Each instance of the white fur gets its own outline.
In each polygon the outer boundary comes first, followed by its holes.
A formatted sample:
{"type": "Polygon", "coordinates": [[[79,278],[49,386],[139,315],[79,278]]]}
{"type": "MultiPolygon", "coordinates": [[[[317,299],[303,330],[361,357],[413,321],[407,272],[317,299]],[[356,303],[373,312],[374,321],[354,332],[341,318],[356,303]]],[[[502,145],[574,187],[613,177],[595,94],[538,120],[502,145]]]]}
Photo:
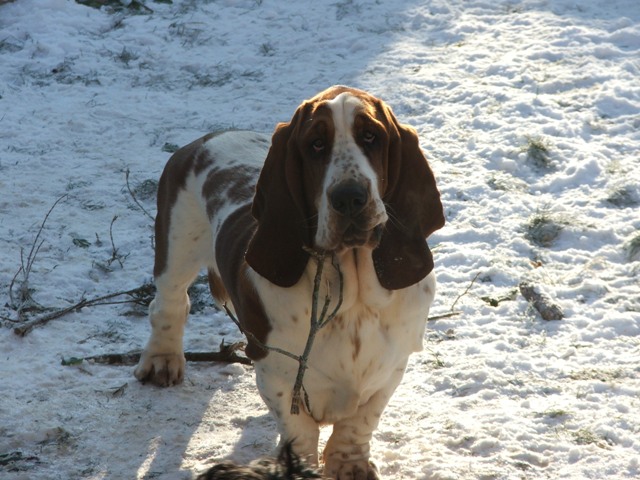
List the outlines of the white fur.
{"type": "Polygon", "coordinates": [[[377,225],[386,222],[387,216],[378,188],[376,175],[367,158],[355,141],[352,135],[352,125],[357,111],[363,107],[362,102],[358,98],[346,93],[342,93],[327,103],[332,112],[335,131],[335,137],[330,161],[326,172],[318,207],[318,227],[315,237],[316,246],[323,249],[333,249],[339,241],[339,233],[334,230],[334,223],[332,217],[335,213],[330,207],[329,194],[333,187],[350,178],[356,179],[367,185],[369,194],[374,210],[371,215],[371,229],[377,225]]]}
{"type": "MultiPolygon", "coordinates": [[[[334,432],[324,454],[325,464],[331,457],[345,463],[368,460],[370,438],[391,395],[401,380],[409,354],[422,349],[422,340],[430,306],[435,293],[435,276],[432,272],[419,283],[403,290],[389,291],[381,288],[374,271],[370,250],[361,249],[356,252],[348,251],[340,257],[340,267],[344,277],[344,299],[338,318],[321,330],[315,339],[304,379],[304,387],[309,399],[310,411],[296,416],[289,413],[293,385],[298,366],[296,362],[287,357],[272,353],[256,363],[257,382],[261,395],[277,419],[279,429],[284,438],[295,438],[297,451],[317,461],[319,424],[334,424],[334,432]],[[356,355],[356,345],[359,341],[360,348],[356,355]]],[[[309,333],[309,316],[316,265],[310,261],[300,282],[292,288],[279,288],[252,271],[250,277],[262,299],[273,328],[268,338],[268,344],[298,355],[302,353],[309,333]]],[[[326,285],[332,285],[333,308],[338,297],[336,273],[328,260],[324,268],[326,273],[320,298],[324,298],[326,285]]]]}

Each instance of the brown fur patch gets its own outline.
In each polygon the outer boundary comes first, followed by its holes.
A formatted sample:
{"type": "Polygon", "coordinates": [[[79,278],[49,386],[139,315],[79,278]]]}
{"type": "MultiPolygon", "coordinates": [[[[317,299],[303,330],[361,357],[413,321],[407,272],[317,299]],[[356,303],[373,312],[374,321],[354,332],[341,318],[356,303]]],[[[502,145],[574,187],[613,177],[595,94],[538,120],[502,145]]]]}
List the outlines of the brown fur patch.
{"type": "Polygon", "coordinates": [[[257,168],[249,166],[238,166],[220,169],[213,168],[208,174],[202,188],[203,197],[207,199],[207,215],[211,218],[227,201],[236,204],[242,204],[250,201],[253,197],[255,186],[255,182],[258,176],[259,172],[257,168]]]}
{"type": "MultiPolygon", "coordinates": [[[[233,304],[239,321],[243,329],[252,333],[256,339],[264,344],[271,327],[265,313],[261,300],[247,276],[247,265],[244,261],[244,253],[256,226],[255,220],[251,214],[250,204],[246,204],[230,215],[221,228],[216,247],[216,259],[222,280],[233,304]]],[[[258,360],[266,356],[267,352],[261,348],[249,337],[247,347],[245,351],[248,357],[254,360],[258,360]]]]}
{"type": "Polygon", "coordinates": [[[208,272],[208,280],[210,288],[212,295],[216,300],[221,305],[225,303],[229,300],[228,294],[221,279],[213,270],[209,269],[208,272]]]}
{"type": "Polygon", "coordinates": [[[166,268],[168,257],[170,220],[171,212],[176,201],[180,190],[184,190],[188,176],[196,164],[204,162],[203,144],[220,133],[213,133],[205,136],[179,149],[171,156],[164,169],[159,182],[157,201],[157,214],[155,224],[155,239],[156,245],[154,269],[154,277],[159,276],[166,268]]]}

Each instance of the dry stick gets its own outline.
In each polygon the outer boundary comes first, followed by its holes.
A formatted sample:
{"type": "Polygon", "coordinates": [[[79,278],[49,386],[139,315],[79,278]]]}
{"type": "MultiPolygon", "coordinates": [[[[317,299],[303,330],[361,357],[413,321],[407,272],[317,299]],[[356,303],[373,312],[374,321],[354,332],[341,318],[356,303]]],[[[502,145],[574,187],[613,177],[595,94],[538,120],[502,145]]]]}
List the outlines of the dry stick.
{"type": "Polygon", "coordinates": [[[116,248],[113,236],[113,226],[118,217],[116,214],[112,219],[110,224],[109,233],[112,249],[112,258],[108,261],[108,265],[112,265],[110,264],[117,260],[121,268],[124,268],[123,264],[121,260],[121,256],[118,252],[118,249],[116,248]]]}
{"type": "MultiPolygon", "coordinates": [[[[308,367],[307,362],[317,332],[334,318],[342,304],[343,298],[343,278],[342,273],[333,256],[332,263],[338,272],[339,280],[339,299],[332,313],[327,318],[326,314],[331,300],[329,294],[326,295],[322,312],[320,318],[317,317],[317,311],[319,291],[326,252],[322,252],[308,251],[316,260],[318,264],[316,275],[314,279],[314,288],[312,296],[312,309],[310,321],[310,329],[306,345],[303,353],[299,361],[299,366],[294,385],[290,413],[294,415],[299,414],[300,392],[303,387],[302,383],[305,371],[308,367]]],[[[305,391],[305,403],[307,410],[310,410],[309,400],[305,391]]]]}
{"type": "Polygon", "coordinates": [[[451,312],[453,312],[455,308],[455,306],[460,299],[467,294],[479,276],[481,272],[478,272],[474,277],[465,290],[462,294],[458,296],[452,305],[451,310],[451,312]]]}
{"type": "Polygon", "coordinates": [[[453,303],[450,312],[443,314],[429,317],[427,321],[434,321],[455,316],[456,316],[462,313],[461,311],[455,311],[455,307],[457,303],[461,298],[467,294],[479,276],[481,272],[478,272],[474,277],[466,288],[463,293],[458,296],[453,303]]]}
{"type": "Polygon", "coordinates": [[[9,286],[9,295],[12,306],[16,306],[17,310],[18,320],[22,320],[22,311],[25,305],[30,298],[29,287],[28,289],[29,277],[37,255],[45,240],[39,241],[40,237],[47,221],[52,212],[58,204],[68,196],[66,193],[57,199],[46,214],[39,228],[26,260],[26,266],[24,259],[24,251],[22,248],[20,253],[21,261],[21,265],[12,280],[9,286]],[[23,273],[23,279],[20,286],[20,302],[17,306],[13,296],[13,288],[19,273],[23,273]]]}
{"type": "MultiPolygon", "coordinates": [[[[236,351],[240,350],[244,345],[242,342],[238,342],[230,344],[225,344],[223,340],[220,346],[220,350],[216,352],[184,352],[185,360],[192,362],[215,362],[238,363],[246,365],[252,365],[251,360],[246,357],[237,354],[236,351]]],[[[121,354],[109,354],[97,355],[83,358],[82,360],[98,364],[111,365],[134,365],[138,363],[141,355],[141,351],[135,351],[121,354]]]]}
{"type": "Polygon", "coordinates": [[[439,320],[456,316],[460,315],[463,312],[459,311],[453,311],[455,312],[450,312],[443,314],[436,315],[428,317],[428,321],[431,322],[439,320]]]}
{"type": "Polygon", "coordinates": [[[135,289],[117,292],[87,300],[83,299],[73,305],[44,315],[27,322],[20,326],[14,329],[14,333],[20,336],[24,336],[36,327],[46,324],[51,321],[87,306],[103,305],[117,302],[106,302],[106,301],[119,296],[128,295],[134,298],[128,302],[141,303],[140,297],[135,297],[138,295],[148,294],[150,289],[150,285],[144,285],[135,289]]]}
{"type": "MultiPolygon", "coordinates": [[[[317,332],[331,321],[337,314],[343,302],[343,275],[334,257],[332,257],[332,264],[338,273],[339,281],[339,298],[336,306],[329,316],[326,316],[331,299],[327,293],[320,318],[317,317],[319,291],[324,263],[327,253],[323,251],[319,252],[309,249],[304,249],[315,258],[318,264],[314,281],[314,287],[312,295],[312,304],[309,335],[302,355],[297,355],[279,348],[266,345],[258,339],[251,332],[244,329],[225,303],[223,306],[228,315],[244,335],[262,349],[278,353],[288,357],[298,362],[299,366],[293,390],[291,406],[291,414],[299,415],[300,392],[303,388],[302,383],[305,371],[308,367],[308,359],[317,332]]],[[[309,411],[309,400],[305,393],[305,405],[309,411]]]]}
{"type": "Polygon", "coordinates": [[[125,172],[126,187],[127,187],[129,193],[136,204],[146,216],[150,218],[152,222],[156,222],[153,216],[147,212],[147,211],[141,204],[137,199],[133,191],[130,186],[129,181],[129,179],[130,171],[128,167],[125,172]]]}

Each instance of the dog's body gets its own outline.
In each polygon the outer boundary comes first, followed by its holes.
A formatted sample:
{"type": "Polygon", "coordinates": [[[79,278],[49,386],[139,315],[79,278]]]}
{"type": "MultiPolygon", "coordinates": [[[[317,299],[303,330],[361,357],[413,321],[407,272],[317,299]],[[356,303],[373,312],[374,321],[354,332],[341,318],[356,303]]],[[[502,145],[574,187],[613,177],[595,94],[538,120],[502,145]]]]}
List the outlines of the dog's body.
{"type": "MultiPolygon", "coordinates": [[[[158,292],[150,307],[152,335],[135,372],[137,378],[168,386],[182,381],[185,363],[181,341],[190,304],[186,290],[201,268],[208,268],[212,293],[219,303],[229,302],[243,327],[262,343],[300,356],[307,342],[316,264],[304,247],[332,252],[343,275],[342,303],[335,318],[315,338],[303,384],[308,403],[298,416],[290,413],[292,390],[298,366],[292,358],[264,349],[250,337],[246,353],[254,360],[259,391],[278,423],[282,444],[291,440],[297,454],[317,464],[319,424],[333,424],[333,432],[324,451],[325,475],[337,479],[379,477],[369,461],[369,442],[387,402],[401,380],[410,353],[421,349],[424,329],[435,288],[432,259],[425,238],[445,222],[435,181],[413,131],[397,122],[387,105],[362,91],[335,86],[301,105],[290,123],[279,125],[272,139],[258,133],[232,131],[207,136],[178,151],[167,164],[159,185],[154,276],[158,292]]],[[[327,259],[319,299],[329,294],[333,311],[340,296],[337,271],[327,259]]]]}

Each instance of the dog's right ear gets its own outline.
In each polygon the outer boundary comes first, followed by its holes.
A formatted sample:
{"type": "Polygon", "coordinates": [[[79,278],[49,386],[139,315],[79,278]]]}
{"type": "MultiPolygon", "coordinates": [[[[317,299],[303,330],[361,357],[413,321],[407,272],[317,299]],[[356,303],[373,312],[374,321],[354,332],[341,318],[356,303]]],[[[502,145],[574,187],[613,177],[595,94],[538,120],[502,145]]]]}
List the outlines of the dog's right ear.
{"type": "Polygon", "coordinates": [[[298,130],[298,121],[302,107],[299,107],[290,123],[282,123],[277,126],[272,138],[272,143],[258,181],[252,207],[252,213],[258,224],[256,231],[249,244],[245,257],[249,266],[272,283],[281,287],[291,287],[298,282],[307,264],[310,255],[302,247],[311,245],[311,232],[307,222],[308,212],[304,212],[304,203],[301,186],[299,181],[301,165],[297,144],[294,138],[298,130]]]}

